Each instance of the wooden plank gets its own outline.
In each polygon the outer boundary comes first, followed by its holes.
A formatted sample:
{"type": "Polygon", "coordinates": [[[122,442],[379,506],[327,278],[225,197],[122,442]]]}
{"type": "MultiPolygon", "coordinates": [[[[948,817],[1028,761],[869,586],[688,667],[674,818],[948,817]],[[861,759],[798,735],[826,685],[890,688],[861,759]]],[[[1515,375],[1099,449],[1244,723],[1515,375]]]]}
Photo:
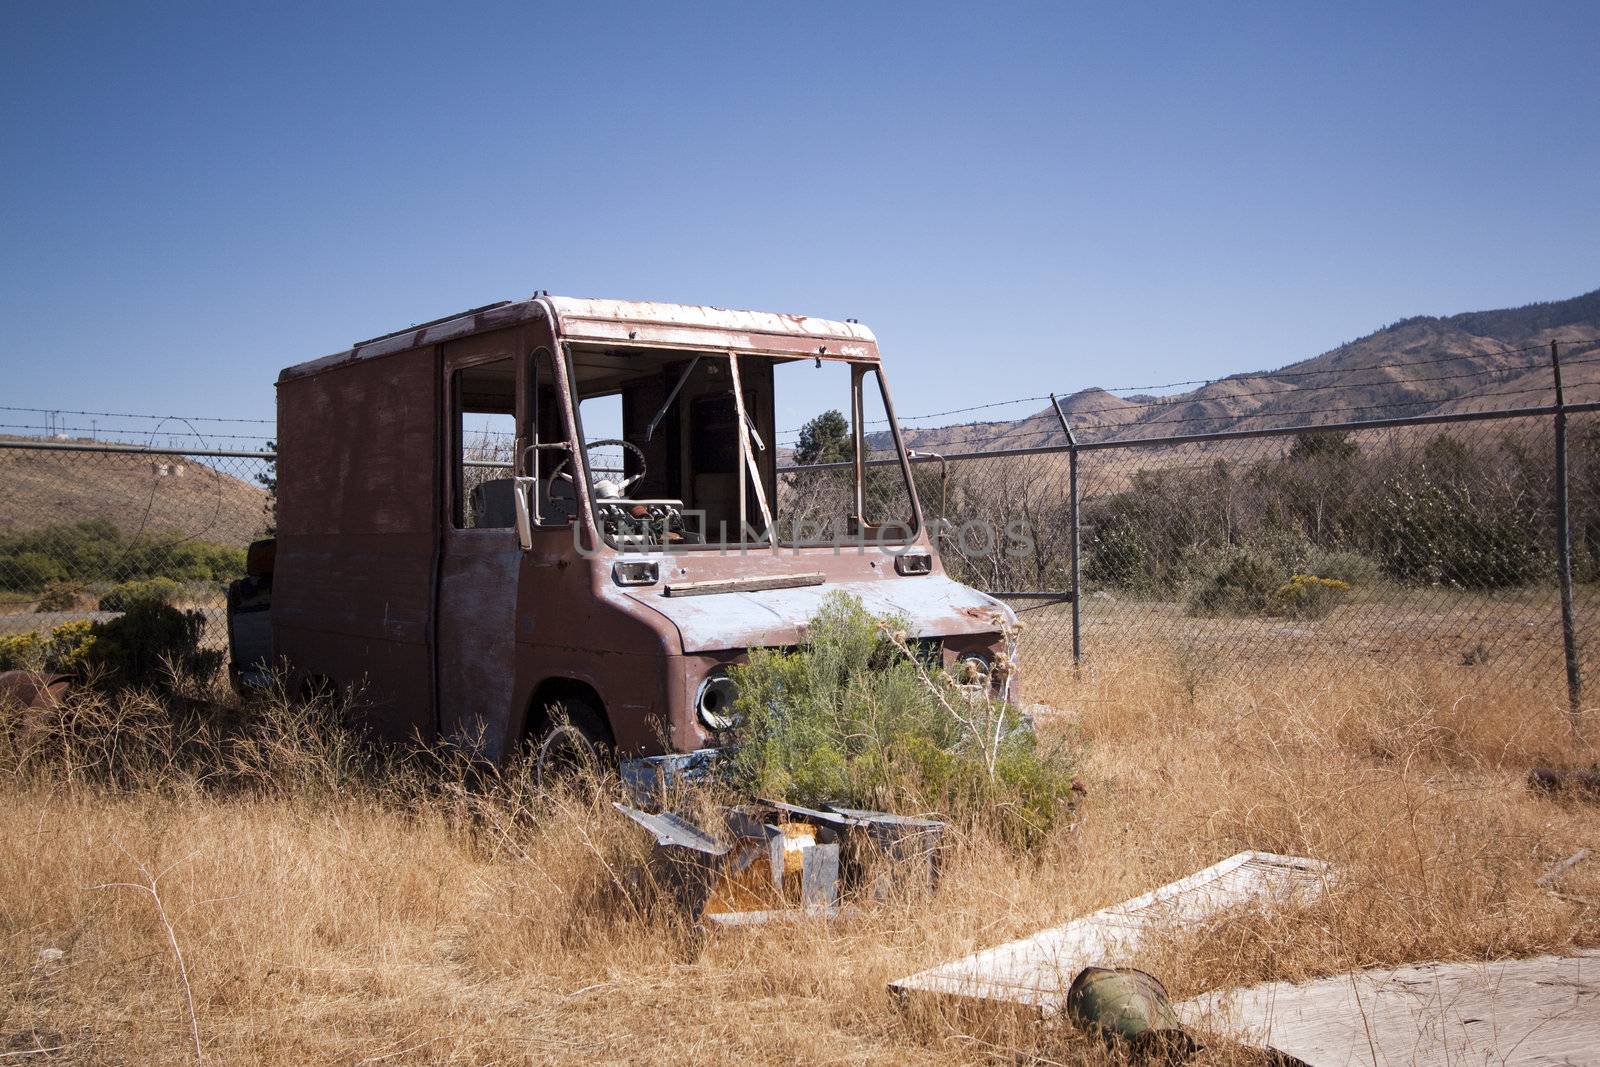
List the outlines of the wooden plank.
{"type": "Polygon", "coordinates": [[[824,584],[825,576],[820,571],[788,575],[740,577],[665,584],[664,591],[665,596],[678,597],[805,587],[824,584]]]}
{"type": "Polygon", "coordinates": [[[1247,1042],[1264,1043],[1321,1067],[1484,1064],[1554,1067],[1558,1065],[1600,1064],[1600,948],[1571,955],[1482,963],[1427,963],[1341,975],[1302,984],[1274,983],[1209,994],[1180,1004],[1177,1009],[1186,1025],[1236,1035],[1247,1042]]]}
{"type": "Polygon", "coordinates": [[[1064,1005],[1067,990],[1079,970],[1090,965],[1116,965],[1127,961],[1142,937],[1151,930],[1204,921],[1229,909],[1251,904],[1283,904],[1312,899],[1323,891],[1330,877],[1328,865],[1315,859],[1245,851],[1149,893],[1024,938],[892,982],[891,989],[903,995],[920,994],[998,1002],[1054,1013],[1064,1005]]]}

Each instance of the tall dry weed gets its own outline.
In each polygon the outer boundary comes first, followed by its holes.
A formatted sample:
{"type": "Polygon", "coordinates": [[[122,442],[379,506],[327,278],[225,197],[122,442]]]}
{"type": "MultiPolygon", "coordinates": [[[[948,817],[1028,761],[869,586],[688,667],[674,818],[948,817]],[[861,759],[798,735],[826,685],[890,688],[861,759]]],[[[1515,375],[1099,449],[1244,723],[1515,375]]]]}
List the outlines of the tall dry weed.
{"type": "Polygon", "coordinates": [[[1032,678],[1034,692],[1077,720],[1041,728],[1074,731],[1089,792],[1079,818],[1025,855],[975,828],[958,834],[938,890],[865,909],[851,921],[804,923],[707,937],[656,904],[637,873],[645,837],[611,808],[615,785],[604,778],[543,794],[517,769],[496,773],[452,752],[376,751],[341,730],[336,707],[166,705],[145,696],[86,696],[47,714],[5,712],[0,732],[0,1050],[80,1062],[193,1062],[197,1053],[214,1062],[855,1062],[1108,1062],[1100,1049],[1015,1022],[984,1029],[903,1014],[885,990],[891,979],[1131,896],[1246,847],[1328,859],[1340,876],[1323,901],[1293,912],[1238,914],[1154,940],[1141,958],[1178,996],[1227,984],[1410,960],[1522,955],[1600,941],[1600,874],[1581,864],[1551,893],[1535,879],[1583,845],[1600,851],[1595,808],[1527,792],[1522,777],[1535,763],[1593,761],[1595,750],[1571,736],[1555,696],[1485,684],[1468,669],[1420,675],[1355,663],[1335,682],[1312,686],[1285,671],[1213,671],[1151,656],[1091,664],[1080,677],[1032,678]],[[159,909],[148,893],[96,887],[146,884],[140,865],[158,877],[159,909]]]}

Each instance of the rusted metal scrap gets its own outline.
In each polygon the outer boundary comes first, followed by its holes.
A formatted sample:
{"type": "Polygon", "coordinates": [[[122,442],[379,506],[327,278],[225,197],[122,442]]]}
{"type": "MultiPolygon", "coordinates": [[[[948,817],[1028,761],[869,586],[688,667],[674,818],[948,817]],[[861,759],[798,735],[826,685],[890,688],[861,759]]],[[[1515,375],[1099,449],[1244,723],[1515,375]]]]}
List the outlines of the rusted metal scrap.
{"type": "Polygon", "coordinates": [[[714,774],[723,752],[721,748],[704,748],[685,753],[675,753],[621,760],[618,764],[619,775],[635,804],[641,807],[666,806],[671,789],[681,784],[691,785],[706,781],[714,774]]]}
{"type": "Polygon", "coordinates": [[[682,910],[695,915],[702,914],[715,886],[720,880],[731,848],[674,813],[652,814],[617,803],[615,807],[654,836],[655,842],[651,862],[652,871],[660,884],[667,887],[682,910]]]}
{"type": "Polygon", "coordinates": [[[833,826],[841,836],[846,849],[845,867],[849,889],[863,898],[882,901],[896,889],[931,889],[937,882],[946,824],[940,821],[861,809],[832,807],[826,812],[764,799],[762,803],[802,820],[833,826]]]}
{"type": "Polygon", "coordinates": [[[1540,767],[1529,772],[1528,785],[1533,790],[1555,795],[1569,795],[1585,799],[1600,800],[1600,767],[1588,769],[1576,769],[1540,767]]]}
{"type": "Polygon", "coordinates": [[[845,898],[882,900],[898,887],[930,888],[937,874],[945,824],[935,821],[853,809],[818,810],[769,800],[724,809],[721,828],[712,833],[675,814],[652,814],[618,803],[616,808],[656,837],[651,863],[657,880],[671,887],[679,907],[698,922],[721,928],[839,915],[845,898]]]}
{"type": "Polygon", "coordinates": [[[69,678],[63,675],[49,674],[26,670],[0,671],[0,706],[14,706],[19,708],[41,710],[53,707],[64,699],[70,684],[69,678]]]}

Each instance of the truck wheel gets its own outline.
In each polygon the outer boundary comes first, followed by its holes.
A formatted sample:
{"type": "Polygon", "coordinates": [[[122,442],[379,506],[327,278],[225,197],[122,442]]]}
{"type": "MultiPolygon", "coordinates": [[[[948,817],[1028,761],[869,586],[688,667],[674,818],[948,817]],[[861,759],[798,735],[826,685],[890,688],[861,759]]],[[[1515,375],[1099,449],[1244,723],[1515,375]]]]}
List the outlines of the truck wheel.
{"type": "Polygon", "coordinates": [[[530,754],[534,761],[535,782],[539,788],[544,789],[575,780],[584,774],[597,772],[609,750],[608,732],[598,712],[582,701],[569,699],[545,706],[545,716],[549,725],[531,742],[530,754]]]}

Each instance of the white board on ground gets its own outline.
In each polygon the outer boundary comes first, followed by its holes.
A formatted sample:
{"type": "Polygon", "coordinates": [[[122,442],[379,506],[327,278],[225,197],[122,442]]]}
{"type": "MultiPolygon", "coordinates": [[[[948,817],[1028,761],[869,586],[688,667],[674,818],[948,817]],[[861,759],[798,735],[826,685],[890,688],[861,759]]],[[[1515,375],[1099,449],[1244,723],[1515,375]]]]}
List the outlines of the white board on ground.
{"type": "Polygon", "coordinates": [[[1274,983],[1208,994],[1180,1004],[1176,1010],[1185,1023],[1271,1046],[1320,1067],[1427,1067],[1433,1065],[1486,1064],[1538,1067],[1600,1065],[1600,950],[1588,950],[1571,956],[1479,963],[1427,963],[1341,975],[1302,984],[1274,983]]]}
{"type": "Polygon", "coordinates": [[[1046,1014],[1061,1010],[1072,979],[1084,966],[1115,965],[1126,962],[1142,937],[1152,930],[1202,922],[1231,909],[1254,904],[1274,906],[1311,900],[1323,891],[1330,876],[1327,864],[1319,860],[1257,852],[1243,852],[1151,892],[1013,942],[978,952],[891,983],[891,989],[902,994],[927,994],[998,1002],[1039,1009],[1046,1014]]]}

